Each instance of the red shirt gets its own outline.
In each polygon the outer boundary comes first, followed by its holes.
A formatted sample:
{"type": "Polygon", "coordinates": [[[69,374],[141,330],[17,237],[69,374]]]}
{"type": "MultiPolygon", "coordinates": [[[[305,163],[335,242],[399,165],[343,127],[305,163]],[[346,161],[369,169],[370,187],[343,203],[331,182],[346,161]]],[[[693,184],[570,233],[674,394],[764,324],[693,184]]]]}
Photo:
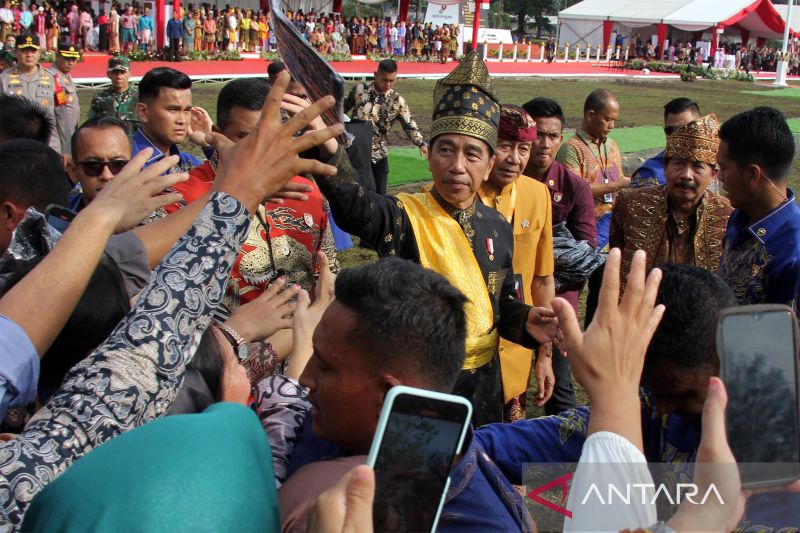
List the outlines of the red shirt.
{"type": "MultiPolygon", "coordinates": [[[[594,206],[594,200],[591,189],[588,183],[559,162],[554,160],[546,176],[541,180],[550,190],[552,206],[552,224],[566,222],[566,226],[576,240],[585,240],[594,248],[598,245],[594,206]]],[[[577,312],[579,297],[579,291],[570,291],[559,295],[568,300],[577,312]]]]}
{"type": "MultiPolygon", "coordinates": [[[[307,193],[308,201],[284,199],[282,204],[267,202],[256,214],[247,237],[235,261],[222,305],[227,313],[257,298],[278,275],[284,275],[288,283],[297,283],[312,294],[319,267],[315,253],[322,251],[327,255],[332,270],[336,270],[335,247],[328,222],[328,206],[314,182],[300,176],[294,176],[291,182],[311,184],[314,191],[307,193]]],[[[164,209],[171,213],[196,200],[211,190],[215,176],[215,167],[207,161],[190,171],[188,180],[172,187],[185,198],[180,204],[172,204],[164,209]]]]}

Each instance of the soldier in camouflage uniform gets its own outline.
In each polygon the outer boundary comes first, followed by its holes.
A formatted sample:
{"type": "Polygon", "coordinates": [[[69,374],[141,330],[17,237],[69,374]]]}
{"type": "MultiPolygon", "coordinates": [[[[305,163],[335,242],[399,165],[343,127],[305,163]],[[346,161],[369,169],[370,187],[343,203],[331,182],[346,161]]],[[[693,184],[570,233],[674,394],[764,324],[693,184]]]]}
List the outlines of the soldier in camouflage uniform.
{"type": "MultiPolygon", "coordinates": [[[[54,109],[56,105],[56,93],[62,90],[52,73],[38,64],[40,52],[38,36],[33,35],[24,35],[17,39],[15,51],[17,62],[16,66],[6,69],[0,76],[0,95],[17,95],[25,97],[35,102],[48,111],[51,121],[55,126],[54,109]]],[[[49,145],[60,154],[61,148],[56,128],[54,128],[50,140],[49,145]]]]}
{"type": "Polygon", "coordinates": [[[138,95],[136,89],[129,84],[130,66],[128,58],[121,56],[109,58],[107,73],[111,81],[111,87],[100,91],[94,95],[87,118],[110,116],[123,121],[127,124],[130,136],[134,134],[139,125],[137,111],[138,95]]]}

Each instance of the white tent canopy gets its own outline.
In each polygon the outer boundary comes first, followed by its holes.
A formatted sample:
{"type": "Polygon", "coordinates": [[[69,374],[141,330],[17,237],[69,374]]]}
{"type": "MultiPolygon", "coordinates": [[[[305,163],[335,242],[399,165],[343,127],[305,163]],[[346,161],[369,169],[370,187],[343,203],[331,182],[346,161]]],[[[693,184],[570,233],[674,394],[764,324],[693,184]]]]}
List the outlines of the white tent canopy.
{"type": "Polygon", "coordinates": [[[566,43],[597,46],[608,40],[612,32],[628,35],[636,31],[646,38],[656,33],[659,24],[676,38],[686,38],[689,32],[706,32],[712,39],[716,29],[726,29],[750,37],[778,38],[782,36],[784,21],[769,0],[585,0],[559,13],[560,29],[559,44],[566,43]]]}

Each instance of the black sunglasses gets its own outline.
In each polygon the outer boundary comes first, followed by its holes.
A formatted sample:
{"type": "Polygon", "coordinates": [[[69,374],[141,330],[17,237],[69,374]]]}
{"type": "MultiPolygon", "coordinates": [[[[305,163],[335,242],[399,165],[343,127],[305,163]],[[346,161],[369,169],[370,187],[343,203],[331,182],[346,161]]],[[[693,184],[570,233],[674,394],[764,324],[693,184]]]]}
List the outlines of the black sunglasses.
{"type": "Polygon", "coordinates": [[[675,132],[679,127],[677,126],[665,126],[663,129],[666,135],[669,136],[675,132]]]}
{"type": "Polygon", "coordinates": [[[104,168],[107,166],[112,175],[116,175],[126,166],[129,161],[127,160],[116,160],[112,161],[79,161],[75,163],[80,165],[87,176],[96,177],[102,174],[104,168]]]}

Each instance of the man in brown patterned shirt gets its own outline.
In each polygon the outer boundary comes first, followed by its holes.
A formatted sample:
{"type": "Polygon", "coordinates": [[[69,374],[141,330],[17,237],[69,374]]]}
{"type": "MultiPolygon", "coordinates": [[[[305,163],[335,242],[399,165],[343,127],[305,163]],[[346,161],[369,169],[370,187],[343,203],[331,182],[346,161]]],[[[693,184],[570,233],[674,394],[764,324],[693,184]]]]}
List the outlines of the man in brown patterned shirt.
{"type": "Polygon", "coordinates": [[[373,128],[373,133],[371,163],[376,186],[376,193],[385,194],[388,176],[388,133],[395,121],[400,121],[406,134],[419,149],[422,157],[427,157],[428,148],[404,98],[393,89],[397,76],[397,63],[391,59],[384,59],[378,64],[378,69],[374,74],[374,81],[370,83],[361,83],[352,88],[344,103],[344,112],[352,111],[352,118],[370,122],[373,128]]]}
{"type": "Polygon", "coordinates": [[[715,115],[710,114],[682,126],[668,137],[664,157],[666,185],[647,187],[621,192],[614,207],[610,230],[610,246],[622,249],[622,281],[627,278],[634,252],[643,248],[647,254],[648,269],[666,263],[677,263],[694,265],[716,272],[719,268],[727,222],[732,210],[728,200],[706,189],[717,173],[716,158],[719,142],[718,136],[719,124],[715,115]]]}

